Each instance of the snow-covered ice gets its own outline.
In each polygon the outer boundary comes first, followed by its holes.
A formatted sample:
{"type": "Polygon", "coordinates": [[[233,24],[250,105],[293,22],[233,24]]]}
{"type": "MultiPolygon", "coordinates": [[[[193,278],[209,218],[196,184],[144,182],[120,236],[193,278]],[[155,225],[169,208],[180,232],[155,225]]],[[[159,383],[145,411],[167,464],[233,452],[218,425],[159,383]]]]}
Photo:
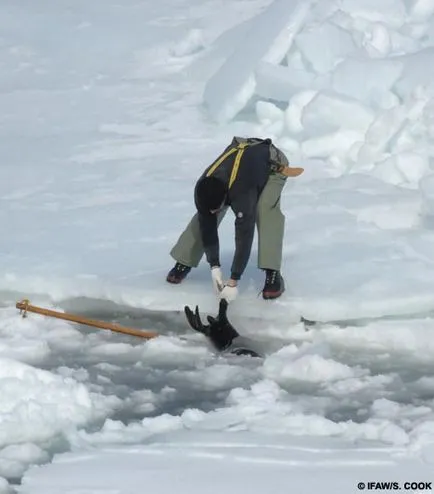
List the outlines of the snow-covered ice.
{"type": "MultiPolygon", "coordinates": [[[[0,493],[128,493],[147,486],[154,493],[173,492],[173,477],[189,492],[288,492],[356,492],[358,481],[431,482],[434,459],[434,245],[433,94],[434,2],[430,0],[327,0],[303,2],[271,0],[205,2],[196,0],[73,2],[3,0],[0,6],[0,295],[0,493]],[[287,184],[281,201],[286,219],[283,271],[288,289],[279,301],[267,302],[258,297],[264,279],[256,267],[256,244],[240,289],[240,297],[230,308],[230,318],[242,334],[257,339],[266,354],[264,360],[215,355],[201,336],[189,331],[182,312],[184,305],[199,305],[203,312],[215,313],[216,305],[205,262],[180,286],[167,285],[164,278],[173,261],[168,253],[193,212],[192,190],[197,176],[235,134],[271,137],[305,173],[287,184]],[[33,315],[21,319],[14,304],[25,297],[35,304],[159,332],[161,337],[148,341],[33,315]],[[299,316],[318,322],[306,330],[299,316]]],[[[227,274],[232,255],[233,227],[229,216],[221,226],[222,266],[227,274]]]]}
{"type": "Polygon", "coordinates": [[[56,460],[51,468],[50,476],[38,477],[37,472],[30,474],[25,480],[22,492],[38,494],[55,494],[60,491],[66,494],[91,493],[116,493],[123,494],[140,491],[144,486],[157,494],[171,492],[174,480],[194,494],[205,492],[222,492],[236,494],[245,489],[251,492],[272,492],[277,494],[286,493],[290,489],[303,494],[314,492],[356,492],[359,479],[375,479],[379,482],[393,478],[403,486],[409,477],[403,471],[402,466],[411,468],[413,478],[428,479],[430,474],[414,460],[403,463],[400,448],[379,448],[374,451],[370,447],[353,448],[352,444],[329,440],[326,446],[318,440],[314,443],[292,439],[290,445],[284,438],[254,439],[244,433],[214,435],[205,432],[198,435],[192,444],[187,435],[176,436],[169,441],[163,434],[152,446],[126,446],[118,448],[105,448],[97,454],[90,452],[63,456],[56,460]],[[124,481],[124,475],[129,478],[128,487],[124,481]],[[308,475],[313,467],[316,475],[308,475]],[[328,486],[333,486],[335,490],[328,490],[328,486]]]}
{"type": "Polygon", "coordinates": [[[258,62],[262,61],[276,64],[281,62],[290,48],[295,37],[303,25],[312,5],[316,4],[316,0],[290,0],[274,0],[265,11],[258,15],[249,31],[219,69],[209,80],[204,90],[204,100],[210,112],[218,121],[225,122],[234,117],[249,101],[255,92],[256,81],[254,73],[258,62]]]}

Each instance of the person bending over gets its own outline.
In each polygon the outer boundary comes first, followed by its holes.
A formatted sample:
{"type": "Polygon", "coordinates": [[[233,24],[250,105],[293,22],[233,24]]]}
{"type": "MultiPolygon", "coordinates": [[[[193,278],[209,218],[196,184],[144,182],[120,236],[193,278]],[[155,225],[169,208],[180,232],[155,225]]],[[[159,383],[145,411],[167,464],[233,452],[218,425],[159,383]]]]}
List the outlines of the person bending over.
{"type": "Polygon", "coordinates": [[[235,300],[238,294],[237,285],[244,272],[250,257],[254,234],[255,224],[258,229],[258,268],[265,271],[265,281],[262,292],[263,299],[275,299],[282,295],[285,289],[281,268],[285,218],[280,207],[281,194],[288,177],[295,177],[303,173],[303,168],[290,168],[286,155],[268,139],[234,137],[232,141],[215,161],[205,169],[195,185],[194,198],[197,211],[170,252],[176,263],[167,276],[167,281],[176,284],[181,283],[193,267],[197,267],[204,253],[210,266],[213,285],[220,297],[229,303],[235,300]],[[235,250],[231,267],[230,279],[225,282],[221,271],[218,227],[229,207],[235,215],[235,250]]]}

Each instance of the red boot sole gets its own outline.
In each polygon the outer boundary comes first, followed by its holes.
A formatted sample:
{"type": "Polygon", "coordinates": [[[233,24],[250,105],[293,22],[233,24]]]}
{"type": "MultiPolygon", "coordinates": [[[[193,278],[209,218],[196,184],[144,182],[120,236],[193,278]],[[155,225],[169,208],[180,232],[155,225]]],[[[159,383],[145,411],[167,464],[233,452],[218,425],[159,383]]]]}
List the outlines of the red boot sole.
{"type": "Polygon", "coordinates": [[[283,290],[276,292],[263,292],[262,295],[263,295],[263,299],[268,300],[279,298],[284,292],[285,291],[283,288],[283,290]]]}
{"type": "Polygon", "coordinates": [[[181,279],[173,277],[168,277],[167,276],[166,281],[172,284],[179,284],[184,280],[182,279],[181,279]]]}

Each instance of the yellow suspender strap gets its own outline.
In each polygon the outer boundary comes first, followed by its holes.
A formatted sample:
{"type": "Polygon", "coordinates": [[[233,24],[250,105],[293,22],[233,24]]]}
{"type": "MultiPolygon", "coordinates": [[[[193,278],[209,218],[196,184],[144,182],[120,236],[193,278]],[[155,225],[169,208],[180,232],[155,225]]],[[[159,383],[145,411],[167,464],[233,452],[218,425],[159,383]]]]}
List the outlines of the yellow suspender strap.
{"type": "Polygon", "coordinates": [[[237,148],[232,148],[221,156],[211,167],[207,173],[206,176],[209,177],[225,159],[237,151],[237,148]]]}
{"type": "Polygon", "coordinates": [[[235,159],[230,178],[229,185],[230,189],[236,179],[238,172],[240,164],[241,159],[245,149],[248,145],[247,143],[241,143],[238,147],[238,151],[236,156],[235,159]]]}
{"type": "Polygon", "coordinates": [[[237,152],[234,162],[229,182],[229,188],[231,187],[236,179],[238,172],[242,156],[246,147],[250,144],[246,143],[241,143],[236,147],[231,149],[222,155],[211,167],[208,171],[206,175],[208,178],[216,170],[225,159],[236,152],[237,152]]]}

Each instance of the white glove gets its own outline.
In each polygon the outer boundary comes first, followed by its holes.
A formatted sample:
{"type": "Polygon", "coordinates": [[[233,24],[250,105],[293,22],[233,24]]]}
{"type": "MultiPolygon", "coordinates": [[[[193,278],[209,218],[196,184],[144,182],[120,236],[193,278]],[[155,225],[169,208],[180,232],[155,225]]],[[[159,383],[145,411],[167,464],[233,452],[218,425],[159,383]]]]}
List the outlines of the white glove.
{"type": "Polygon", "coordinates": [[[220,292],[219,297],[220,299],[224,299],[229,303],[233,302],[237,297],[238,293],[238,289],[237,286],[231,286],[225,285],[221,291],[220,292]]]}
{"type": "Polygon", "coordinates": [[[215,290],[218,295],[224,287],[223,276],[220,267],[213,267],[211,270],[212,282],[215,290]]]}

